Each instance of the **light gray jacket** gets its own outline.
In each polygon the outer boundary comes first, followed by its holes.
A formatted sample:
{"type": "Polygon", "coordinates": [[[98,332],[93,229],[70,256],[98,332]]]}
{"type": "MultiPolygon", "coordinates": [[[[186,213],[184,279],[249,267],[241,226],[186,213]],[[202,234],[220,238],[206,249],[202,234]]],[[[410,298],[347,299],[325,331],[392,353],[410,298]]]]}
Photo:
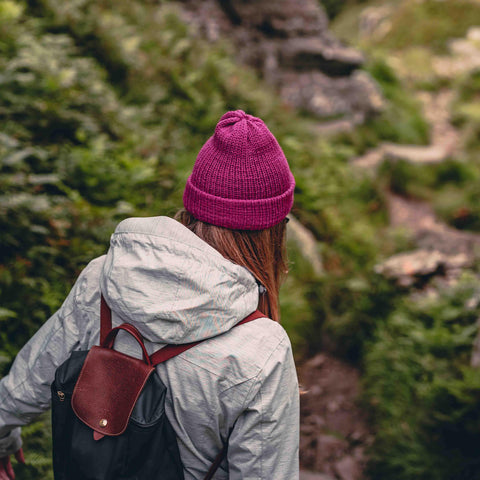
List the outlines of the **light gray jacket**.
{"type": "MultiPolygon", "coordinates": [[[[128,322],[136,326],[145,338],[149,354],[168,343],[180,344],[210,338],[205,342],[156,367],[168,390],[166,407],[167,415],[176,433],[187,480],[202,479],[224,443],[228,441],[228,456],[214,478],[236,480],[298,480],[299,408],[298,384],[289,340],[281,325],[265,318],[231,329],[235,324],[256,309],[258,301],[258,287],[252,275],[245,269],[225,259],[215,250],[178,222],[167,217],[129,218],[120,223],[112,236],[108,254],[94,260],[84,269],[61,308],[49,319],[19,353],[8,376],[0,380],[0,457],[20,448],[19,428],[50,407],[50,388],[55,370],[74,350],[87,349],[99,342],[99,306],[101,289],[113,313],[113,325],[128,322]]],[[[115,348],[140,357],[138,345],[128,334],[120,333],[115,348]]]]}

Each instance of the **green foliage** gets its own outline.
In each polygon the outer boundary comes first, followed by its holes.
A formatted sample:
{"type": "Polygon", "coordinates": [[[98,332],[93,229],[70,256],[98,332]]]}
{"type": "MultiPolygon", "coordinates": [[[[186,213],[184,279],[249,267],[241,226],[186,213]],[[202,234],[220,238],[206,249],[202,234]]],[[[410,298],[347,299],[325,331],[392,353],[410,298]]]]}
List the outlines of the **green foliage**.
{"type": "Polygon", "coordinates": [[[419,103],[410,96],[396,76],[394,72],[380,57],[367,64],[366,69],[379,84],[387,101],[386,108],[382,115],[372,121],[372,125],[369,126],[371,130],[377,133],[379,140],[384,140],[399,143],[426,144],[429,139],[429,129],[428,125],[423,117],[419,103]]]}
{"type": "Polygon", "coordinates": [[[377,429],[370,474],[372,479],[388,478],[393,480],[428,479],[478,478],[478,454],[474,447],[480,440],[480,416],[478,412],[478,403],[480,399],[480,372],[469,367],[472,341],[478,329],[480,283],[472,276],[466,276],[455,288],[439,292],[438,297],[419,300],[404,299],[377,331],[375,340],[368,347],[365,362],[365,394],[373,408],[377,429]]]}
{"type": "Polygon", "coordinates": [[[386,19],[380,23],[377,31],[372,32],[368,35],[359,35],[359,26],[364,6],[354,4],[342,10],[335,20],[333,27],[334,32],[344,40],[361,46],[368,51],[379,50],[386,52],[398,51],[418,47],[427,47],[437,54],[445,53],[450,39],[464,37],[469,27],[480,24],[480,6],[476,0],[448,0],[444,1],[430,0],[389,0],[388,2],[382,1],[369,1],[370,5],[377,7],[386,7],[386,19]]]}
{"type": "Polygon", "coordinates": [[[441,163],[433,165],[426,165],[416,164],[403,160],[392,162],[385,162],[382,166],[380,174],[387,182],[389,187],[396,193],[406,196],[420,197],[427,199],[431,197],[433,190],[437,190],[446,184],[456,185],[460,187],[464,187],[470,182],[475,171],[469,164],[456,160],[447,160],[441,163]]]}
{"type": "Polygon", "coordinates": [[[377,328],[384,323],[385,319],[395,307],[396,297],[401,295],[394,286],[378,275],[371,273],[359,272],[354,275],[342,275],[331,273],[316,282],[314,288],[310,289],[308,297],[314,311],[314,321],[306,325],[309,341],[310,353],[317,351],[319,347],[339,353],[351,362],[357,364],[362,363],[366,346],[375,334],[377,328]]]}
{"type": "Polygon", "coordinates": [[[52,460],[51,459],[52,439],[51,435],[50,414],[44,414],[35,422],[27,426],[22,428],[22,438],[26,464],[24,465],[18,463],[14,466],[17,480],[31,480],[34,478],[40,478],[43,480],[53,480],[53,473],[51,467],[52,460]]]}
{"type": "Polygon", "coordinates": [[[376,46],[380,45],[384,49],[401,49],[412,46],[427,45],[436,53],[441,53],[445,52],[448,40],[452,38],[464,37],[469,26],[480,24],[480,6],[477,1],[465,0],[460,0],[440,2],[435,0],[426,0],[420,1],[408,0],[395,3],[390,20],[391,26],[385,36],[372,41],[376,46]]]}
{"type": "MultiPolygon", "coordinates": [[[[159,173],[158,160],[146,159],[139,160],[130,144],[135,140],[129,129],[130,110],[120,102],[115,92],[105,80],[105,71],[90,58],[81,57],[71,38],[66,35],[47,33],[40,20],[28,16],[20,5],[15,11],[16,16],[9,15],[8,28],[0,35],[0,69],[0,100],[3,118],[0,146],[2,161],[0,169],[0,225],[5,234],[0,241],[0,291],[3,304],[16,313],[19,322],[7,322],[0,333],[0,338],[7,354],[11,357],[18,348],[61,303],[71,282],[82,266],[94,256],[103,253],[111,229],[118,218],[125,214],[125,205],[117,204],[124,190],[135,192],[159,189],[155,176],[159,173]],[[100,187],[108,191],[97,208],[94,194],[100,187]],[[132,153],[127,158],[125,151],[128,147],[132,153]]],[[[133,198],[136,208],[143,206],[139,199],[133,198]]]]}
{"type": "MultiPolygon", "coordinates": [[[[468,151],[474,152],[478,152],[480,133],[480,71],[476,70],[459,79],[456,86],[456,97],[453,106],[453,120],[455,125],[463,130],[464,142],[468,151]]],[[[479,164],[477,159],[477,165],[479,164]]]]}

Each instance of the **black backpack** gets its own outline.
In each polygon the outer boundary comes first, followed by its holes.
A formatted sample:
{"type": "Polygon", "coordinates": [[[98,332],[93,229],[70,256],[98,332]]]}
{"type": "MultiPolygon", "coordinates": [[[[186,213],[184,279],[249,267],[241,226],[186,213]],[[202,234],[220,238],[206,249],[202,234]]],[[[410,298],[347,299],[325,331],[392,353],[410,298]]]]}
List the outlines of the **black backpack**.
{"type": "MultiPolygon", "coordinates": [[[[57,369],[52,387],[52,423],[54,480],[184,480],[183,468],[174,431],[165,414],[166,388],[155,371],[155,366],[195,346],[200,342],[181,345],[169,345],[148,356],[142,337],[136,328],[126,322],[112,330],[111,312],[102,295],[101,300],[101,315],[100,346],[94,346],[88,351],[76,351],[57,369]],[[142,347],[143,361],[113,350],[114,340],[120,329],[130,333],[142,347]]],[[[226,445],[215,459],[205,479],[211,479],[226,454],[226,445]]],[[[240,322],[236,326],[264,316],[261,312],[256,311],[240,322]]]]}

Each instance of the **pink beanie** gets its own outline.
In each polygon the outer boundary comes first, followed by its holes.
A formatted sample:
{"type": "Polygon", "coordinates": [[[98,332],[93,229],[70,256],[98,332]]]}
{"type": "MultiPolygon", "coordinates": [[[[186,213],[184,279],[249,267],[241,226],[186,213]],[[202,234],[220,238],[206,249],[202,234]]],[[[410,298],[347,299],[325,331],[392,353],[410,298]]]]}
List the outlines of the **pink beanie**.
{"type": "Polygon", "coordinates": [[[258,230],[269,228],[284,219],[292,207],[295,181],[283,152],[276,139],[261,119],[247,114],[241,110],[226,112],[216,126],[214,135],[208,139],[198,154],[191,176],[188,178],[183,197],[184,207],[198,219],[211,224],[231,229],[258,230]]]}

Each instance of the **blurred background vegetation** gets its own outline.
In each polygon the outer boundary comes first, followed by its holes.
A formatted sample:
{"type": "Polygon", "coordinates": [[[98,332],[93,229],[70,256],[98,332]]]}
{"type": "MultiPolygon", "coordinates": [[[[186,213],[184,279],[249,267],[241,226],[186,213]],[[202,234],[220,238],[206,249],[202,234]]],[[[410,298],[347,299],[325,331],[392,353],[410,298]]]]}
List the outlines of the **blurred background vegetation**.
{"type": "MultiPolygon", "coordinates": [[[[298,243],[290,242],[291,273],[282,294],[282,321],[291,336],[298,361],[326,350],[361,369],[364,405],[375,439],[369,450],[366,478],[389,480],[439,480],[480,479],[480,368],[470,365],[480,314],[480,285],[478,255],[451,281],[427,277],[406,286],[381,273],[379,265],[396,254],[413,250],[417,241],[409,230],[389,225],[388,195],[429,202],[440,221],[462,232],[480,233],[480,62],[474,69],[456,65],[461,55],[449,48],[451,39],[465,38],[471,28],[480,24],[480,4],[477,0],[322,1],[335,36],[364,52],[366,59],[362,69],[374,79],[385,101],[382,112],[343,132],[319,134],[318,120],[285,104],[254,70],[236,62],[232,43],[205,41],[183,20],[177,3],[134,0],[0,0],[0,376],[6,374],[17,351],[61,304],[81,269],[93,258],[106,252],[110,234],[118,222],[128,216],[173,215],[180,206],[184,184],[198,151],[225,110],[241,109],[264,119],[284,149],[298,183],[293,214],[313,235],[324,272],[315,272],[298,243]],[[419,98],[423,94],[434,95],[445,90],[451,95],[450,120],[458,136],[458,147],[441,162],[423,163],[385,158],[374,172],[353,166],[351,161],[385,144],[429,145],[433,135],[419,98]]],[[[17,465],[18,479],[52,479],[48,421],[47,417],[24,429],[26,466],[17,465]]]]}

